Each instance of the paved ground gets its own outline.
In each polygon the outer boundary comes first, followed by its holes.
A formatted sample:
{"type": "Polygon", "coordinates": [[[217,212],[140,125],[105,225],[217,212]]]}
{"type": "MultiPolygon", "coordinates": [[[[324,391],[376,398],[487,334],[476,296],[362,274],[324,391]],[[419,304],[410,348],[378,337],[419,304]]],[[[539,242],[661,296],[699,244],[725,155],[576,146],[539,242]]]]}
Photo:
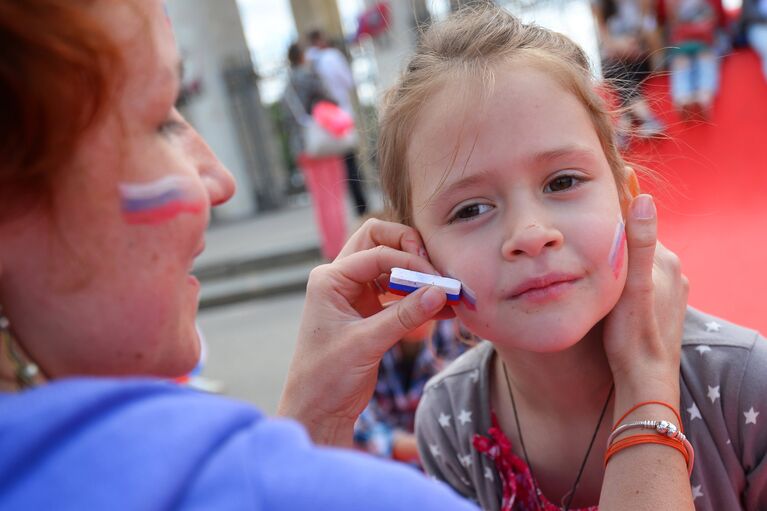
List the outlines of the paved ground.
{"type": "Polygon", "coordinates": [[[251,402],[270,414],[275,412],[279,397],[297,337],[298,322],[304,301],[304,293],[297,293],[266,300],[253,301],[202,311],[197,319],[207,342],[209,353],[204,375],[225,383],[225,394],[251,402]]]}

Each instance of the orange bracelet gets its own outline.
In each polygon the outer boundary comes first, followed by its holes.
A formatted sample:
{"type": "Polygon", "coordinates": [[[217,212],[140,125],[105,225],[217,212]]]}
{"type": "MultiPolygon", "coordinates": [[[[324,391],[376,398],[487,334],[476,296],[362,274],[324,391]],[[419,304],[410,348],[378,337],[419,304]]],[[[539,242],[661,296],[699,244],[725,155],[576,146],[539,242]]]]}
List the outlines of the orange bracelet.
{"type": "Polygon", "coordinates": [[[604,458],[605,468],[612,456],[624,449],[637,445],[650,443],[664,445],[671,447],[679,451],[683,456],[688,469],[688,474],[691,475],[692,470],[692,466],[690,462],[690,456],[682,442],[669,437],[657,435],[636,435],[614,442],[608,449],[605,454],[604,458]]]}
{"type": "Polygon", "coordinates": [[[678,421],[678,425],[679,431],[683,433],[684,431],[681,417],[678,411],[671,405],[665,402],[661,401],[656,401],[645,401],[639,403],[633,407],[628,411],[617,421],[613,427],[613,431],[622,423],[629,414],[641,407],[647,405],[652,404],[656,404],[664,406],[670,409],[674,414],[678,421]]]}

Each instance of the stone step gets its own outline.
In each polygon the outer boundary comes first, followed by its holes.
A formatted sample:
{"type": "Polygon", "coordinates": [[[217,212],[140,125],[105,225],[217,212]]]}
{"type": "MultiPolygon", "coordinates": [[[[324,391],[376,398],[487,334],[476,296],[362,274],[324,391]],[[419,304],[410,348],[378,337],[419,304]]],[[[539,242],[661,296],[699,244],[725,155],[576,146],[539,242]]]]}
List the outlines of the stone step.
{"type": "MultiPolygon", "coordinates": [[[[305,258],[291,264],[275,266],[230,274],[225,278],[209,278],[201,282],[199,309],[205,309],[251,300],[270,298],[288,293],[305,291],[310,271],[322,261],[318,256],[312,259],[305,258]]],[[[239,268],[248,267],[244,262],[239,268]]]]}

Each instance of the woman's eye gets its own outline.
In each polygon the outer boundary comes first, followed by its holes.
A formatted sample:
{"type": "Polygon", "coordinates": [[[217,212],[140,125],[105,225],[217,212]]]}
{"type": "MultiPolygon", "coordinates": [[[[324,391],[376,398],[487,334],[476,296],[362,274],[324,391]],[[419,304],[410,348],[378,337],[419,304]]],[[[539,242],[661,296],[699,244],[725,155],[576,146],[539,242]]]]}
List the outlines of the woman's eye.
{"type": "Polygon", "coordinates": [[[549,192],[558,192],[567,190],[572,188],[580,183],[580,181],[576,176],[568,175],[564,175],[556,178],[549,182],[545,187],[544,191],[549,192]]]}
{"type": "Polygon", "coordinates": [[[176,119],[170,118],[161,123],[158,127],[158,131],[160,134],[167,135],[174,134],[184,130],[187,125],[183,122],[176,119]]]}
{"type": "Polygon", "coordinates": [[[491,206],[486,204],[471,204],[460,209],[450,218],[450,223],[457,221],[466,220],[477,216],[485,213],[491,209],[491,206]]]}

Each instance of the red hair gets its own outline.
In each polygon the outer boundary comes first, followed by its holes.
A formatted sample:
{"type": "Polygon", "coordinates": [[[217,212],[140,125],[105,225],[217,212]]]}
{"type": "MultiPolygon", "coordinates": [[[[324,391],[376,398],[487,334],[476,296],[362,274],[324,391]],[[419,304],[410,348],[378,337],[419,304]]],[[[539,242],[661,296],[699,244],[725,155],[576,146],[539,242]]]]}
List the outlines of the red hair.
{"type": "Polygon", "coordinates": [[[118,49],[90,8],[91,0],[26,0],[0,3],[0,45],[4,50],[0,65],[0,159],[0,220],[5,212],[4,207],[12,203],[27,208],[30,199],[42,199],[49,192],[56,173],[72,156],[83,134],[93,123],[109,100],[120,56],[118,49]]]}

